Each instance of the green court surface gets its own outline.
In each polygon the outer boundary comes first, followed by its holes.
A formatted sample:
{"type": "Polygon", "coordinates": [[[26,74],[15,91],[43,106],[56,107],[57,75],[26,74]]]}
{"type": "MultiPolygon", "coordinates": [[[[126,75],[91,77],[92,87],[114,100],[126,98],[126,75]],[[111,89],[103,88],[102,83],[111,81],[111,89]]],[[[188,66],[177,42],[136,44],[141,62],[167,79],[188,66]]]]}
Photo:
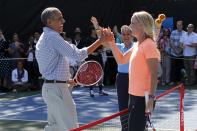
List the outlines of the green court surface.
{"type": "MultiPolygon", "coordinates": [[[[46,126],[46,122],[39,122],[29,121],[13,120],[0,120],[0,131],[16,131],[17,128],[17,131],[43,131],[44,127],[45,124],[46,126]]],[[[7,101],[20,98],[34,95],[39,94],[40,94],[40,91],[30,91],[28,92],[23,92],[17,93],[17,94],[12,92],[6,93],[1,93],[0,96],[0,101],[7,101]]]]}
{"type": "Polygon", "coordinates": [[[43,122],[35,122],[27,121],[11,120],[0,120],[0,131],[43,131],[44,127],[47,124],[43,122]]]}

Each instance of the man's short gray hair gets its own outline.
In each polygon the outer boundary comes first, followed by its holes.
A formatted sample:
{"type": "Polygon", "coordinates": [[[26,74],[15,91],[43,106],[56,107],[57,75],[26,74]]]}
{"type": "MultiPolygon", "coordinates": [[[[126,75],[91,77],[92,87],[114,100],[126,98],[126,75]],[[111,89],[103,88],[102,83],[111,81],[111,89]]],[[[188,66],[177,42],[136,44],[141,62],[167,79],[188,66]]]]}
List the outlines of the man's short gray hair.
{"type": "Polygon", "coordinates": [[[123,25],[121,28],[121,33],[124,31],[130,31],[128,32],[132,33],[132,29],[128,26],[127,25],[123,25]]]}
{"type": "Polygon", "coordinates": [[[47,21],[48,19],[52,19],[54,16],[54,12],[58,12],[56,11],[60,12],[60,10],[58,8],[54,7],[49,7],[45,9],[44,10],[41,15],[41,20],[44,25],[47,25],[47,21]]]}

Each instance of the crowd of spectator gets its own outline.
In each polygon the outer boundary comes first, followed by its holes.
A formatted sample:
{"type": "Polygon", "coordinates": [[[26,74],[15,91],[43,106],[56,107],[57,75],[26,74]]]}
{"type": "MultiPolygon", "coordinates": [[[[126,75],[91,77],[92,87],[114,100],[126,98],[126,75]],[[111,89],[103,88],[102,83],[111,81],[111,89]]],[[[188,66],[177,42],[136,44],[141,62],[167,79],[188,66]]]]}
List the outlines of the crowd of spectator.
{"type": "Polygon", "coordinates": [[[177,84],[181,82],[185,82],[185,85],[191,86],[196,84],[196,80],[195,63],[197,52],[196,53],[197,41],[197,35],[194,31],[194,28],[195,29],[193,24],[188,24],[186,28],[186,30],[184,30],[183,25],[183,21],[180,20],[176,22],[176,28],[175,30],[171,30],[163,28],[161,31],[161,35],[158,41],[158,48],[160,49],[161,55],[161,63],[163,72],[162,76],[160,80],[160,84],[165,85],[170,85],[177,84]]]}
{"type": "MultiPolygon", "coordinates": [[[[161,53],[161,61],[162,69],[163,73],[160,79],[159,84],[164,85],[170,85],[177,84],[183,82],[187,85],[196,85],[196,72],[197,62],[195,63],[197,53],[196,49],[197,45],[197,35],[194,31],[195,28],[193,24],[188,24],[186,29],[184,31],[183,25],[183,21],[179,20],[181,21],[177,21],[175,30],[171,30],[167,28],[162,28],[159,38],[157,41],[159,49],[161,53]]],[[[40,36],[41,32],[34,32],[34,34],[30,36],[26,43],[22,43],[17,33],[13,33],[11,41],[6,40],[1,29],[0,30],[0,91],[12,91],[23,90],[40,89],[40,78],[41,78],[38,67],[35,57],[35,46],[40,36]]],[[[112,55],[111,51],[104,49],[104,47],[101,47],[85,60],[89,60],[93,58],[103,65],[104,72],[104,76],[103,83],[100,83],[99,86],[106,85],[111,85],[115,83],[115,79],[117,71],[117,66],[114,58],[112,55]]],[[[70,37],[68,37],[66,31],[60,34],[63,38],[71,44],[73,44],[80,48],[87,46],[91,43],[97,39],[96,32],[92,26],[89,30],[89,34],[86,36],[79,27],[76,27],[72,34],[74,34],[70,37]]],[[[75,73],[77,69],[82,63],[74,60],[70,60],[71,78],[74,77],[75,73]]],[[[121,36],[118,30],[117,25],[112,28],[115,37],[116,43],[122,43],[121,36]]]]}

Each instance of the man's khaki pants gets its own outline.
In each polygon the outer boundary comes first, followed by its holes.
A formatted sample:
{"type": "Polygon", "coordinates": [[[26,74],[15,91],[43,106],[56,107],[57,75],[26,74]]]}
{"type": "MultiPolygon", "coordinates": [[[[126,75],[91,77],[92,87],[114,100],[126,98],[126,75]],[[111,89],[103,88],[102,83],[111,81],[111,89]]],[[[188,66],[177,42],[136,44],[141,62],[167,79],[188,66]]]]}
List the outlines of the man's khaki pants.
{"type": "Polygon", "coordinates": [[[47,105],[48,119],[48,124],[45,128],[44,131],[69,131],[70,129],[78,127],[77,115],[76,108],[75,104],[73,100],[67,84],[63,83],[44,83],[43,86],[42,90],[42,94],[44,101],[47,105]]]}

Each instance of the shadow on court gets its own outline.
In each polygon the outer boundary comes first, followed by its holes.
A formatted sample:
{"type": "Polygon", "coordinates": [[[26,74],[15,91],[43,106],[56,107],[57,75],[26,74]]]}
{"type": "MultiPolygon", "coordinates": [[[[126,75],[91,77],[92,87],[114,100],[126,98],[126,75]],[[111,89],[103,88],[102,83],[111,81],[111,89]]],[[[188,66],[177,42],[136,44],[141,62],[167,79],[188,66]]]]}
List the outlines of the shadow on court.
{"type": "MultiPolygon", "coordinates": [[[[5,99],[1,98],[0,99],[0,131],[34,131],[39,131],[43,130],[45,123],[46,125],[47,115],[46,106],[42,98],[40,93],[38,93],[30,96],[16,97],[17,96],[11,97],[9,93],[9,97],[5,99]]],[[[73,92],[73,97],[77,106],[78,117],[80,125],[81,124],[88,123],[95,120],[108,116],[116,112],[117,112],[117,99],[116,92],[114,88],[115,87],[107,87],[103,88],[111,95],[107,96],[99,96],[97,87],[94,88],[95,93],[95,97],[93,98],[89,96],[89,88],[85,88],[77,87],[73,92]]]]}
{"type": "MultiPolygon", "coordinates": [[[[41,96],[40,92],[33,92],[33,94],[29,93],[28,95],[23,95],[19,97],[15,96],[11,98],[12,94],[7,95],[10,97],[2,96],[0,96],[0,131],[42,131],[46,122],[47,118],[46,107],[41,96]]],[[[110,115],[118,111],[117,96],[116,91],[114,87],[107,87],[103,88],[111,95],[107,96],[99,96],[98,92],[98,88],[95,87],[94,89],[96,93],[94,98],[89,96],[89,88],[84,88],[78,87],[73,91],[73,95],[77,108],[79,123],[82,124],[88,123],[96,120],[110,115]]],[[[178,107],[179,99],[179,93],[180,92],[176,91],[162,98],[157,104],[156,109],[154,113],[154,117],[158,119],[157,121],[153,121],[156,126],[157,127],[161,128],[178,129],[179,121],[178,107]]],[[[186,90],[185,95],[185,129],[197,129],[196,125],[197,119],[197,90],[186,90]]],[[[165,91],[163,90],[158,90],[157,95],[165,91]]]]}

